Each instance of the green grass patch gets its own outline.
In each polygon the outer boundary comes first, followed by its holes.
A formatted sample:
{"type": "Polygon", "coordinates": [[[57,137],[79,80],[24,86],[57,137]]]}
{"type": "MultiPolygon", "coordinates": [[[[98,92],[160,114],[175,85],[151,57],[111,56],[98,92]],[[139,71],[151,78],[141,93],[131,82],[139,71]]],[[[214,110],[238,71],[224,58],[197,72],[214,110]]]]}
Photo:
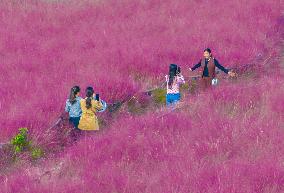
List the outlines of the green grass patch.
{"type": "Polygon", "coordinates": [[[33,144],[28,135],[28,129],[26,128],[20,128],[19,131],[19,133],[11,139],[10,144],[12,147],[13,154],[14,158],[14,160],[17,160],[18,155],[19,155],[24,152],[29,152],[31,158],[35,160],[36,159],[38,159],[44,156],[44,152],[43,149],[37,146],[33,145],[33,144]]]}
{"type": "Polygon", "coordinates": [[[159,105],[163,105],[166,104],[166,89],[160,88],[156,88],[158,89],[153,90],[151,94],[153,99],[155,103],[159,105]]]}

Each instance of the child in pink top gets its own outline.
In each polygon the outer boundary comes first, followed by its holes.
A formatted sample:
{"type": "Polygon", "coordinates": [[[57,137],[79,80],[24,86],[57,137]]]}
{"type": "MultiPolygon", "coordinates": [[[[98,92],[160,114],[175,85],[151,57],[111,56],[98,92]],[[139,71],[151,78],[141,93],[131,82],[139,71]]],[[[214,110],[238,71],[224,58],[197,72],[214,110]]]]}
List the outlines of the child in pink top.
{"type": "Polygon", "coordinates": [[[175,64],[170,64],[169,69],[169,75],[166,75],[167,89],[166,102],[167,106],[175,105],[178,101],[179,102],[181,97],[179,89],[180,85],[185,83],[184,77],[181,74],[181,72],[180,67],[179,67],[175,64]]]}

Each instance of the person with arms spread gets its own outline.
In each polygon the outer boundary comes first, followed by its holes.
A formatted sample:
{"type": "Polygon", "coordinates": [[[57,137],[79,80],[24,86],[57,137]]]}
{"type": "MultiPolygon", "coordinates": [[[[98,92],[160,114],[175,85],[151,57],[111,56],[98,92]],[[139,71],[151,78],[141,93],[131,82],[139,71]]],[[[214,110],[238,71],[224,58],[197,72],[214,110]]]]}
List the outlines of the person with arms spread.
{"type": "Polygon", "coordinates": [[[223,71],[225,73],[232,77],[236,76],[236,73],[230,71],[224,67],[219,63],[217,59],[216,59],[212,56],[211,49],[208,48],[204,50],[204,58],[200,60],[201,61],[189,70],[192,71],[193,71],[200,67],[202,67],[203,68],[201,78],[202,76],[202,81],[201,79],[203,89],[209,88],[212,84],[212,81],[215,77],[215,71],[216,67],[223,71]]]}

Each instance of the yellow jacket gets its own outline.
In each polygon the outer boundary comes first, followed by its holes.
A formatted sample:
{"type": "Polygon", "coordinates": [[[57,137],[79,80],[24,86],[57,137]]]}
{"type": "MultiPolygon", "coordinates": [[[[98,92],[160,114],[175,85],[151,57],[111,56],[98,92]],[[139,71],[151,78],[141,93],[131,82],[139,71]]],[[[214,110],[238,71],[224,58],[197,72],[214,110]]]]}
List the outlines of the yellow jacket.
{"type": "Polygon", "coordinates": [[[102,103],[99,101],[95,101],[97,100],[92,99],[91,104],[92,102],[92,107],[88,109],[86,107],[86,99],[82,99],[80,102],[80,104],[82,111],[82,115],[79,123],[78,128],[82,130],[99,130],[99,126],[97,117],[95,113],[99,110],[101,110],[103,107],[102,103]]]}

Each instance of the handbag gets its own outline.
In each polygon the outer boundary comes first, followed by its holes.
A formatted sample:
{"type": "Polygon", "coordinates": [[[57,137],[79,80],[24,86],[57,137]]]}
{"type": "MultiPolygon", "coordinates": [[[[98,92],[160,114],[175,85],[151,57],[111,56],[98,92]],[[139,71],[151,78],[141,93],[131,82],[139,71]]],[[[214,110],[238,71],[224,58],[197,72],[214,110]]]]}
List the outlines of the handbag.
{"type": "Polygon", "coordinates": [[[214,86],[218,85],[219,80],[217,78],[213,78],[211,84],[214,86]]]}

